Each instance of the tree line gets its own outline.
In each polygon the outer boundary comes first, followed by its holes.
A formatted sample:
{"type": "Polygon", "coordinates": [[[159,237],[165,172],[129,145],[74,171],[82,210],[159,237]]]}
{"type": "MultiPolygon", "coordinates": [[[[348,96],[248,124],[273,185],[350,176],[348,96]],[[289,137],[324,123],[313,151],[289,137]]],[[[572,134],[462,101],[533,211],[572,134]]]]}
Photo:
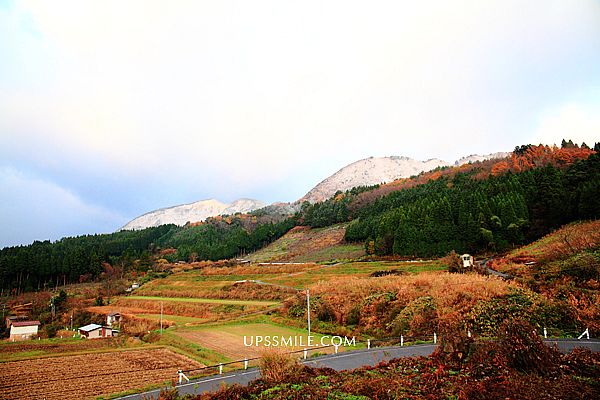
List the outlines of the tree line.
{"type": "Polygon", "coordinates": [[[250,222],[243,216],[234,216],[226,219],[216,218],[195,226],[187,226],[165,225],[133,231],[121,231],[109,234],[88,235],[64,238],[54,242],[48,241],[36,241],[29,245],[7,247],[0,250],[0,287],[4,290],[12,290],[16,292],[39,290],[64,284],[96,279],[104,271],[103,264],[108,263],[127,270],[132,269],[146,270],[152,265],[152,256],[158,253],[160,249],[175,248],[176,252],[165,256],[170,261],[187,260],[215,260],[231,258],[258,249],[281,236],[295,225],[295,220],[290,218],[277,222],[250,222]]]}

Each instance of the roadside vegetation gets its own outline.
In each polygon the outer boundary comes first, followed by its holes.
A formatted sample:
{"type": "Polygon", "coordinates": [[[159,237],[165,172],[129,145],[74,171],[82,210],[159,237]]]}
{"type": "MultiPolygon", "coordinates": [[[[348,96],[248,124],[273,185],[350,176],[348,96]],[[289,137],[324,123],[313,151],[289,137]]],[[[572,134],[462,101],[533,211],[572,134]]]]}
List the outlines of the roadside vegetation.
{"type": "Polygon", "coordinates": [[[600,387],[597,378],[600,374],[600,354],[580,350],[564,355],[546,346],[525,321],[511,320],[503,324],[498,332],[499,340],[495,342],[474,340],[463,334],[456,340],[441,343],[438,351],[429,357],[396,359],[373,367],[367,367],[348,372],[336,372],[330,369],[318,369],[297,365],[279,355],[269,355],[263,365],[262,378],[245,387],[236,386],[222,389],[216,393],[197,396],[195,400],[246,399],[300,399],[304,398],[327,399],[418,399],[429,398],[468,399],[522,399],[557,398],[566,399],[597,398],[600,394],[600,387]]]}

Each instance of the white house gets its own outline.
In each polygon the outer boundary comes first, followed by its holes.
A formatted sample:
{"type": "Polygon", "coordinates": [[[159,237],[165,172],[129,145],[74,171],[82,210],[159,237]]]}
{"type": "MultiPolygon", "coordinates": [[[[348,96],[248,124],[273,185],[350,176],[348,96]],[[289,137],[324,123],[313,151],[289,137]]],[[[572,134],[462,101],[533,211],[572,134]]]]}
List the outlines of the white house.
{"type": "Polygon", "coordinates": [[[463,268],[467,269],[471,269],[474,265],[474,257],[468,254],[463,254],[461,257],[463,268]]]}
{"type": "Polygon", "coordinates": [[[38,334],[38,327],[42,324],[38,321],[16,321],[12,322],[10,332],[10,340],[14,341],[21,340],[25,340],[29,339],[33,336],[38,334]]]}
{"type": "Polygon", "coordinates": [[[117,324],[120,323],[122,318],[120,313],[114,312],[107,315],[107,326],[112,327],[113,324],[117,324]]]}
{"type": "Polygon", "coordinates": [[[108,327],[104,327],[100,325],[94,324],[90,324],[79,328],[79,332],[81,336],[90,339],[103,338],[117,336],[119,331],[115,329],[108,327]]]}

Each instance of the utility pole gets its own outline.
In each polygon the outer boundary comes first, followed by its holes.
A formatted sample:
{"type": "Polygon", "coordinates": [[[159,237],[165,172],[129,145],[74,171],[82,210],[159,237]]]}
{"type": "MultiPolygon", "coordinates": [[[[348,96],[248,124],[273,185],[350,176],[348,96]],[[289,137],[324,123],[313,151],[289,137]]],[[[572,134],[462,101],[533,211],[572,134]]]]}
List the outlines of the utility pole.
{"type": "Polygon", "coordinates": [[[308,331],[308,337],[310,337],[311,332],[311,328],[310,309],[310,297],[309,290],[307,287],[306,291],[307,299],[307,313],[308,331]]]}
{"type": "Polygon", "coordinates": [[[163,332],[163,323],[162,319],[163,315],[163,302],[161,302],[160,320],[160,332],[161,336],[163,332]]]}

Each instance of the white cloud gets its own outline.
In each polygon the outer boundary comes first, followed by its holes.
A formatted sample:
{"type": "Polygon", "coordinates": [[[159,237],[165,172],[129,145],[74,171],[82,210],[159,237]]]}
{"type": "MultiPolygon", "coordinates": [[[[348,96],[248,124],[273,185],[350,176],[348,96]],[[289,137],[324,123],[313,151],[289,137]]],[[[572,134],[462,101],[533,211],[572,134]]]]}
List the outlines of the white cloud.
{"type": "MultiPolygon", "coordinates": [[[[347,1],[176,1],[31,1],[15,2],[13,8],[0,9],[0,156],[9,165],[25,166],[56,182],[84,201],[112,207],[112,198],[127,199],[121,209],[147,211],[138,204],[164,206],[212,197],[227,201],[250,194],[264,201],[293,201],[343,165],[368,156],[405,155],[421,159],[436,157],[451,161],[467,154],[509,150],[531,136],[540,113],[570,102],[573,94],[600,83],[600,3],[596,1],[487,1],[365,2],[347,1]]],[[[588,113],[575,119],[594,125],[595,117],[587,103],[576,103],[588,113]]],[[[554,124],[550,113],[540,127],[554,124]]]]}
{"type": "Polygon", "coordinates": [[[65,236],[70,236],[95,232],[110,232],[115,230],[126,222],[126,218],[109,210],[85,202],[67,190],[56,185],[24,174],[11,168],[0,167],[0,205],[0,223],[3,227],[0,236],[0,247],[31,242],[35,240],[55,240],[65,236]]]}

